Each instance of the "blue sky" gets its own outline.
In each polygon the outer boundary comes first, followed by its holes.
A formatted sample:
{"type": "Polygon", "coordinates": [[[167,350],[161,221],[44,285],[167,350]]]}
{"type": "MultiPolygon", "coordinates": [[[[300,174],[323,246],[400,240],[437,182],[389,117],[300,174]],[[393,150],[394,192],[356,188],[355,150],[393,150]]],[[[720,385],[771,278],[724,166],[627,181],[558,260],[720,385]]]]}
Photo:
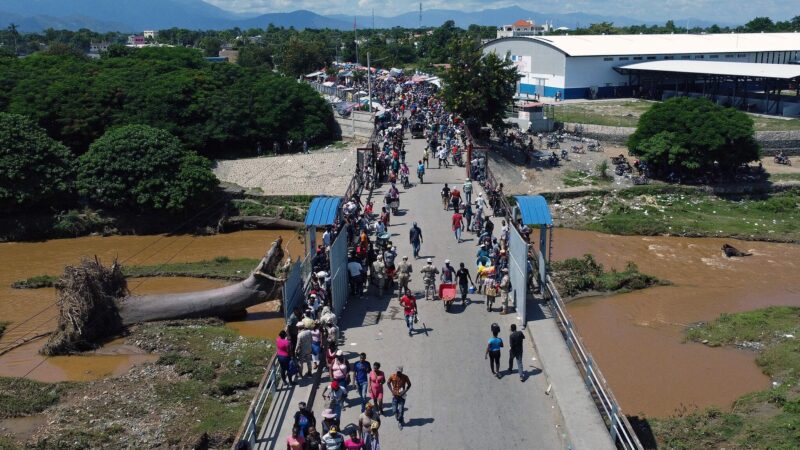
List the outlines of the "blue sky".
{"type": "MultiPolygon", "coordinates": [[[[444,0],[423,0],[423,9],[449,9],[471,11],[517,5],[531,11],[545,13],[558,13],[581,12],[600,15],[623,16],[646,20],[666,20],[670,18],[697,18],[711,22],[732,23],[743,23],[757,16],[769,16],[776,20],[784,20],[800,14],[800,1],[794,0],[542,0],[538,1],[444,0]]],[[[419,1],[398,0],[205,0],[226,10],[245,13],[285,12],[300,9],[306,9],[323,14],[357,14],[368,15],[374,7],[376,15],[389,16],[417,10],[419,1]]]]}

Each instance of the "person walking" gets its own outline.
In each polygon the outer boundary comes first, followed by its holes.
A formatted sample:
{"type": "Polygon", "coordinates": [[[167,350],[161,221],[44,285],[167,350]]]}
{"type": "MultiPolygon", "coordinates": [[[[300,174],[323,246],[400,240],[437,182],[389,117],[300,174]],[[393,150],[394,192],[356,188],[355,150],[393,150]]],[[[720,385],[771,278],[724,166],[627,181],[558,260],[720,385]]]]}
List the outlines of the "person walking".
{"type": "Polygon", "coordinates": [[[337,424],[341,418],[341,414],[346,396],[346,390],[337,380],[333,380],[323,391],[322,396],[327,410],[331,410],[335,416],[337,424]]]}
{"type": "Polygon", "coordinates": [[[455,279],[455,270],[450,263],[450,259],[445,259],[444,265],[442,269],[440,278],[442,283],[453,284],[455,279]]]}
{"type": "Polygon", "coordinates": [[[399,292],[405,292],[409,290],[408,285],[411,275],[413,269],[410,263],[408,263],[408,257],[403,255],[401,263],[397,265],[397,272],[399,288],[399,292]]]}
{"type": "Polygon", "coordinates": [[[487,312],[492,312],[493,304],[498,294],[498,290],[497,283],[495,279],[492,275],[488,275],[484,277],[484,291],[486,298],[486,302],[487,312]]]}
{"type": "Polygon", "coordinates": [[[471,230],[471,227],[473,215],[472,205],[468,202],[464,205],[463,215],[466,225],[466,230],[471,230]]]}
{"type": "Polygon", "coordinates": [[[337,350],[334,360],[331,365],[331,377],[334,381],[338,381],[339,385],[345,389],[345,395],[346,393],[346,389],[350,382],[350,376],[351,368],[349,363],[345,357],[342,350],[337,350]]]}
{"type": "Polygon", "coordinates": [[[298,426],[293,426],[291,434],[287,439],[287,450],[305,450],[306,444],[304,437],[300,435],[300,431],[298,426]]]}
{"type": "Polygon", "coordinates": [[[401,299],[400,302],[404,309],[404,315],[407,327],[408,327],[408,335],[412,337],[413,327],[414,322],[417,312],[417,308],[416,299],[410,291],[406,291],[406,292],[401,299]]]}
{"type": "Polygon", "coordinates": [[[289,374],[289,367],[291,359],[289,351],[291,346],[288,338],[288,334],[285,330],[281,330],[277,339],[276,340],[276,351],[280,369],[280,375],[284,384],[289,384],[294,385],[293,376],[289,374]]]}
{"type": "Polygon", "coordinates": [[[415,259],[419,258],[419,253],[421,245],[423,242],[423,238],[421,229],[418,225],[417,222],[413,222],[411,229],[409,231],[409,239],[413,249],[413,255],[415,259]]]}
{"type": "Polygon", "coordinates": [[[447,183],[445,183],[444,186],[441,191],[442,202],[444,210],[448,210],[449,209],[450,197],[450,188],[449,188],[447,183]]]}
{"type": "Polygon", "coordinates": [[[358,435],[357,430],[351,430],[349,434],[349,438],[344,442],[344,450],[363,450],[364,446],[364,442],[358,435]]]}
{"type": "Polygon", "coordinates": [[[523,362],[522,358],[523,354],[523,341],[525,337],[523,332],[517,330],[516,324],[511,324],[510,329],[509,341],[510,345],[508,368],[509,373],[513,373],[513,361],[516,360],[519,372],[520,380],[524,382],[525,376],[523,362]]]}
{"type": "Polygon", "coordinates": [[[470,205],[471,201],[473,188],[472,183],[470,178],[467,178],[462,187],[462,189],[465,195],[465,203],[470,205]]]}
{"type": "Polygon", "coordinates": [[[378,361],[373,364],[373,369],[369,375],[369,385],[370,395],[377,409],[379,415],[383,414],[383,409],[384,385],[386,382],[386,378],[384,372],[380,370],[381,365],[378,361]]]}
{"type": "Polygon", "coordinates": [[[371,364],[366,359],[366,354],[362,352],[359,356],[359,360],[353,364],[353,369],[355,382],[362,405],[361,409],[363,413],[369,400],[369,375],[372,370],[371,364]]]}
{"type": "Polygon", "coordinates": [[[305,402],[299,402],[297,411],[294,416],[294,426],[299,428],[299,436],[304,437],[307,435],[310,428],[315,427],[316,423],[316,419],[313,412],[308,409],[305,402]]]}
{"type": "Polygon", "coordinates": [[[308,430],[307,434],[305,438],[306,440],[307,450],[322,450],[322,444],[321,440],[322,438],[319,432],[317,431],[315,426],[311,426],[308,430]]]}
{"type": "Polygon", "coordinates": [[[456,239],[458,243],[462,243],[461,237],[464,226],[464,221],[463,216],[459,213],[459,209],[454,202],[454,213],[452,216],[452,229],[454,233],[456,239]]]}
{"type": "Polygon", "coordinates": [[[338,426],[331,426],[327,434],[322,437],[322,441],[323,445],[326,450],[344,450],[344,439],[342,435],[338,432],[338,426]]]}
{"type": "Polygon", "coordinates": [[[454,210],[458,211],[459,209],[460,204],[461,200],[461,192],[456,188],[458,187],[453,187],[450,194],[451,198],[450,199],[451,204],[454,210]]]}
{"type": "Polygon", "coordinates": [[[508,312],[509,294],[511,289],[511,285],[510,278],[508,272],[508,268],[502,268],[502,277],[499,284],[502,303],[502,309],[500,314],[506,315],[508,312]]]}
{"type": "Polygon", "coordinates": [[[420,270],[423,276],[423,280],[425,288],[425,299],[428,300],[428,295],[432,290],[432,299],[435,300],[436,296],[436,284],[435,286],[436,277],[439,273],[439,270],[433,266],[431,258],[427,258],[427,265],[420,270]]]}
{"type": "Polygon", "coordinates": [[[358,422],[358,429],[359,435],[362,439],[366,441],[370,431],[373,422],[377,422],[380,423],[380,416],[376,412],[373,404],[367,403],[366,407],[364,411],[359,417],[358,422]]]}
{"type": "Polygon", "coordinates": [[[347,264],[347,269],[350,276],[351,294],[355,296],[361,296],[363,289],[361,283],[363,269],[361,263],[357,259],[353,258],[347,264]]]}
{"type": "Polygon", "coordinates": [[[370,432],[365,439],[365,450],[381,450],[380,444],[379,433],[380,422],[374,421],[371,426],[370,432]]]}
{"type": "Polygon", "coordinates": [[[396,372],[389,377],[388,384],[393,396],[393,406],[394,414],[397,419],[399,428],[402,430],[404,425],[404,408],[406,399],[406,395],[411,386],[411,383],[409,377],[403,373],[403,366],[398,366],[396,372]]]}
{"type": "Polygon", "coordinates": [[[295,348],[295,353],[299,371],[298,375],[300,378],[304,377],[303,366],[305,364],[307,368],[305,376],[312,376],[312,367],[313,339],[312,332],[310,328],[314,326],[313,320],[309,319],[304,319],[304,321],[299,323],[298,326],[299,331],[297,339],[297,344],[295,348]],[[310,324],[310,327],[305,326],[310,324]]]}
{"type": "Polygon", "coordinates": [[[469,283],[475,288],[475,284],[468,269],[466,269],[464,262],[460,263],[458,271],[456,273],[456,277],[459,287],[461,294],[462,304],[466,304],[467,299],[467,295],[469,291],[469,283]]]}
{"type": "Polygon", "coordinates": [[[500,363],[501,349],[503,346],[503,341],[498,336],[500,330],[498,324],[492,324],[492,333],[493,337],[489,339],[485,353],[485,359],[489,359],[490,363],[490,368],[495,377],[499,379],[501,377],[500,372],[500,363]]]}

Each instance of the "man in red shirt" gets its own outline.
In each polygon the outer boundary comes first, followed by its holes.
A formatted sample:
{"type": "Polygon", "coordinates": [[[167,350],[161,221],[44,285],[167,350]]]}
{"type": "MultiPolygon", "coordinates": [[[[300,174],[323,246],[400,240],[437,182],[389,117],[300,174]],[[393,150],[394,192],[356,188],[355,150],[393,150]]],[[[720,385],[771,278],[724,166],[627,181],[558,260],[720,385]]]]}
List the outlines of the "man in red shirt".
{"type": "Polygon", "coordinates": [[[461,199],[461,193],[458,189],[454,187],[451,192],[451,203],[455,211],[458,211],[461,199]]]}
{"type": "Polygon", "coordinates": [[[417,313],[417,308],[416,299],[410,291],[406,291],[405,295],[401,298],[400,302],[404,309],[404,313],[406,324],[408,328],[408,335],[412,336],[413,327],[414,319],[417,313]]]}
{"type": "Polygon", "coordinates": [[[452,217],[452,229],[456,238],[458,243],[462,243],[461,236],[462,230],[464,226],[464,222],[463,217],[459,212],[458,208],[456,206],[455,211],[452,217]]]}

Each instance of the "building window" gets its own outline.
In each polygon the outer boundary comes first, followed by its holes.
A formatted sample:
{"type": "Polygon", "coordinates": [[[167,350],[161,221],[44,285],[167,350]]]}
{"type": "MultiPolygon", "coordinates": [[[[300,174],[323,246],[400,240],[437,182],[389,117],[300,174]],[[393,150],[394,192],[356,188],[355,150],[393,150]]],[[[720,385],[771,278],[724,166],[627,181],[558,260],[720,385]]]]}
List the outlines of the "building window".
{"type": "Polygon", "coordinates": [[[633,57],[633,60],[641,60],[644,58],[640,56],[636,56],[638,57],[633,57]]]}
{"type": "Polygon", "coordinates": [[[736,56],[732,54],[727,54],[726,53],[725,58],[733,58],[736,56]]]}
{"type": "Polygon", "coordinates": [[[689,55],[685,55],[681,56],[681,59],[689,59],[692,57],[689,55]]]}
{"type": "Polygon", "coordinates": [[[704,59],[705,57],[705,55],[695,55],[695,59],[704,59]]]}
{"type": "Polygon", "coordinates": [[[712,59],[718,59],[719,57],[719,55],[710,55],[709,58],[712,59]]]}
{"type": "Polygon", "coordinates": [[[745,54],[741,53],[736,56],[739,58],[746,58],[747,56],[747,54],[745,54]]]}
{"type": "Polygon", "coordinates": [[[674,58],[675,57],[670,55],[668,56],[664,56],[663,59],[666,60],[673,60],[674,58]]]}
{"type": "Polygon", "coordinates": [[[620,57],[619,60],[622,61],[626,61],[630,59],[627,57],[620,57]]]}
{"type": "Polygon", "coordinates": [[[612,57],[606,57],[602,60],[607,61],[612,61],[615,59],[612,57]]]}
{"type": "Polygon", "coordinates": [[[657,58],[654,56],[649,56],[648,55],[647,60],[654,60],[657,58]]]}

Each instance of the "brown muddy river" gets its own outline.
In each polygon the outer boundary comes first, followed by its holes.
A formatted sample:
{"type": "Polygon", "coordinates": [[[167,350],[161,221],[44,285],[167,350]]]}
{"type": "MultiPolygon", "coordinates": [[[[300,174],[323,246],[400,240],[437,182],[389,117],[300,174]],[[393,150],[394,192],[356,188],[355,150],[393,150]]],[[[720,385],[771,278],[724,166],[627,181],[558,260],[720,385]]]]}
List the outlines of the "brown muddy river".
{"type": "Polygon", "coordinates": [[[568,309],[576,323],[576,327],[595,358],[626,414],[670,415],[681,409],[714,405],[728,409],[733,400],[746,393],[767,388],[770,381],[756,366],[754,352],[728,348],[712,348],[699,344],[683,342],[683,330],[688,324],[711,320],[726,312],[739,312],[775,305],[800,306],[800,246],[710,238],[696,239],[669,237],[625,237],[556,228],[553,249],[555,260],[591,253],[607,267],[623,268],[627,261],[633,260],[642,271],[673,282],[674,286],[665,286],[609,297],[586,298],[570,303],[568,309]],[[726,259],[720,249],[725,242],[754,255],[746,258],[726,259]]]}
{"type": "MultiPolygon", "coordinates": [[[[90,237],[30,243],[0,243],[0,261],[5,261],[0,276],[0,321],[11,322],[0,342],[1,350],[16,340],[52,330],[56,322],[55,291],[51,289],[18,290],[10,287],[12,282],[41,274],[61,274],[65,265],[78,263],[81,257],[98,257],[105,263],[110,263],[115,257],[129,264],[156,265],[166,262],[188,262],[212,259],[217,256],[227,256],[231,258],[257,258],[262,257],[277,236],[282,236],[289,253],[295,259],[303,253],[302,243],[297,240],[295,230],[276,231],[248,231],[212,236],[134,236],[90,237]]],[[[125,372],[134,364],[154,360],[157,356],[144,354],[135,347],[126,346],[122,340],[112,341],[94,353],[77,356],[42,358],[37,352],[44,340],[38,340],[0,356],[0,376],[20,376],[29,373],[28,377],[43,381],[78,381],[96,379],[125,372]]],[[[138,294],[166,292],[185,292],[215,288],[224,285],[225,281],[174,277],[166,278],[156,277],[129,280],[129,288],[138,294]]],[[[250,309],[246,319],[228,324],[242,335],[273,338],[282,326],[282,320],[261,305],[250,309]]]]}

